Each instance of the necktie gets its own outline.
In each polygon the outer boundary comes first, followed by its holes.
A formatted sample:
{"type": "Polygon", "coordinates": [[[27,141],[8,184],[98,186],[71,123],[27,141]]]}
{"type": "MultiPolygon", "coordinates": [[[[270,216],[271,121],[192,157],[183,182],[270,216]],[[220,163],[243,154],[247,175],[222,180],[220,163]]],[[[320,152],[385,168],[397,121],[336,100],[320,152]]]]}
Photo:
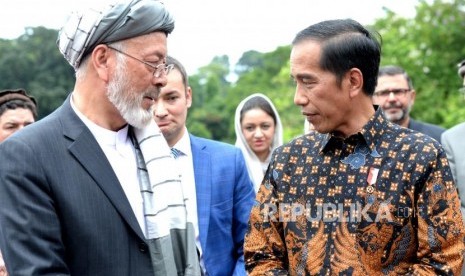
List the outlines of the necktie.
{"type": "Polygon", "coordinates": [[[175,148],[171,148],[171,152],[174,158],[176,159],[180,156],[184,154],[179,150],[175,148]]]}

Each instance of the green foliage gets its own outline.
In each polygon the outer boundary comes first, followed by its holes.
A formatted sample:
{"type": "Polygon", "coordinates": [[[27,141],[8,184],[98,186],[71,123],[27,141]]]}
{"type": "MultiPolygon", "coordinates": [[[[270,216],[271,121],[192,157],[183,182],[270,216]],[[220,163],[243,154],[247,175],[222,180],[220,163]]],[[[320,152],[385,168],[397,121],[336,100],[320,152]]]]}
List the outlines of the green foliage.
{"type": "Polygon", "coordinates": [[[236,83],[232,88],[226,99],[229,104],[227,112],[232,114],[228,122],[229,126],[228,136],[235,139],[234,126],[234,118],[235,110],[240,101],[251,94],[259,92],[268,96],[274,103],[280,115],[284,128],[284,140],[287,141],[303,132],[303,118],[298,109],[293,103],[293,96],[294,86],[290,80],[289,67],[290,46],[283,46],[270,53],[248,52],[239,60],[238,67],[242,69],[235,72],[241,72],[236,83]],[[246,58],[252,58],[251,62],[246,58]]]}
{"type": "Polygon", "coordinates": [[[412,117],[448,128],[464,120],[463,99],[457,92],[462,83],[457,74],[456,64],[465,57],[465,34],[464,30],[465,24],[464,0],[454,1],[434,1],[431,5],[426,1],[419,1],[415,18],[411,19],[401,18],[388,10],[386,18],[377,20],[373,27],[383,36],[383,48],[382,65],[392,64],[399,65],[405,69],[412,79],[417,93],[416,100],[411,113],[412,117]]]}
{"type": "MultiPolygon", "coordinates": [[[[457,92],[462,83],[457,74],[456,64],[465,57],[465,0],[437,0],[433,1],[419,0],[414,18],[403,18],[388,9],[385,16],[376,20],[372,27],[382,35],[383,43],[382,65],[395,64],[404,67],[413,80],[417,96],[411,116],[417,119],[449,127],[465,120],[464,97],[457,92]]],[[[217,56],[207,65],[198,69],[198,73],[190,75],[189,82],[193,90],[193,104],[189,112],[187,126],[192,133],[200,136],[231,143],[235,142],[234,117],[236,107],[242,99],[255,92],[264,93],[272,99],[280,115],[284,128],[284,140],[288,141],[303,132],[304,119],[299,109],[293,102],[295,87],[289,76],[289,55],[291,49],[289,45],[276,48],[273,52],[263,53],[253,50],[244,53],[232,71],[228,56],[217,56]]],[[[38,27],[27,29],[24,35],[14,40],[0,40],[0,72],[1,88],[10,88],[23,87],[39,99],[40,118],[49,113],[61,104],[74,83],[74,73],[59,52],[56,45],[57,31],[38,27]]]]}
{"type": "Polygon", "coordinates": [[[228,131],[228,125],[223,123],[228,119],[228,113],[224,113],[225,107],[224,97],[227,95],[231,85],[227,80],[230,65],[228,56],[223,56],[219,57],[215,57],[210,64],[199,69],[197,74],[189,77],[189,83],[193,92],[193,104],[190,109],[188,119],[186,124],[190,132],[196,135],[217,140],[224,140],[225,135],[228,131]]]}
{"type": "Polygon", "coordinates": [[[193,105],[189,113],[187,125],[191,133],[231,143],[235,142],[234,121],[235,110],[240,101],[249,95],[258,92],[264,93],[272,99],[280,115],[284,127],[284,137],[288,140],[303,132],[303,117],[299,114],[299,110],[293,103],[293,95],[294,87],[289,77],[289,64],[290,46],[280,47],[269,53],[262,53],[255,51],[245,52],[235,67],[237,81],[232,84],[227,81],[229,74],[229,62],[224,56],[215,58],[210,64],[199,69],[199,73],[190,76],[189,81],[193,91],[193,105]]]}
{"type": "Polygon", "coordinates": [[[2,89],[23,87],[32,95],[36,97],[39,107],[39,118],[43,117],[51,112],[63,102],[74,83],[74,71],[61,55],[56,45],[56,41],[59,31],[47,29],[43,27],[27,28],[25,34],[14,40],[2,40],[0,43],[0,49],[2,53],[0,57],[0,77],[2,89]]]}

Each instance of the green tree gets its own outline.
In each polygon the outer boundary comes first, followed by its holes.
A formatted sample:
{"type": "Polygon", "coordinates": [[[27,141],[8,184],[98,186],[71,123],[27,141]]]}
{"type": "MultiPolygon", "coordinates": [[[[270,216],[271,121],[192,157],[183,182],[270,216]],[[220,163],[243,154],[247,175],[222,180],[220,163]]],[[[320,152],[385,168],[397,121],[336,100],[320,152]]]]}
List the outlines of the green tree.
{"type": "Polygon", "coordinates": [[[273,52],[263,53],[255,51],[246,52],[240,59],[235,70],[239,74],[236,82],[231,89],[227,97],[227,101],[229,104],[227,111],[231,115],[228,123],[229,125],[228,140],[235,139],[234,124],[234,118],[235,110],[240,101],[252,94],[258,92],[265,94],[273,101],[280,115],[284,129],[284,140],[287,141],[296,136],[303,133],[303,125],[304,119],[300,113],[298,108],[293,103],[293,92],[295,88],[290,80],[289,65],[290,46],[277,47],[273,52]]]}
{"type": "MultiPolygon", "coordinates": [[[[387,9],[385,16],[376,20],[372,25],[383,37],[382,65],[396,64],[405,68],[414,81],[417,98],[411,115],[417,119],[449,127],[465,120],[464,98],[456,91],[462,84],[456,72],[456,64],[465,57],[465,0],[438,0],[432,1],[420,0],[416,8],[416,16],[412,18],[404,18],[387,9]]],[[[209,64],[198,69],[198,73],[190,75],[189,80],[194,93],[193,104],[188,117],[187,126],[192,133],[202,136],[231,143],[235,140],[234,125],[234,115],[236,107],[243,98],[255,92],[264,93],[272,99],[280,114],[284,127],[284,140],[287,141],[303,133],[303,118],[298,107],[293,104],[295,87],[289,76],[289,63],[290,45],[285,45],[267,53],[262,53],[254,50],[246,51],[235,65],[232,74],[228,55],[216,56],[209,64]]],[[[40,118],[49,113],[62,103],[74,83],[74,72],[59,52],[56,45],[57,31],[38,27],[27,28],[25,34],[14,40],[0,40],[0,77],[2,88],[10,88],[23,87],[39,99],[40,118]]]]}
{"type": "Polygon", "coordinates": [[[58,31],[44,28],[45,27],[36,27],[34,28],[26,28],[26,32],[18,38],[13,40],[1,40],[0,47],[2,53],[0,57],[0,76],[2,88],[25,88],[29,93],[37,98],[39,109],[39,119],[50,113],[62,103],[73,86],[74,82],[74,71],[71,66],[67,63],[57,48],[56,41],[58,35],[58,31]]]}
{"type": "Polygon", "coordinates": [[[228,114],[224,112],[225,107],[227,104],[224,100],[224,96],[228,94],[230,83],[226,80],[230,72],[230,65],[228,56],[219,56],[214,58],[210,64],[198,69],[199,73],[189,77],[189,83],[193,91],[193,104],[189,112],[189,114],[186,125],[191,133],[204,137],[216,140],[225,140],[225,135],[228,131],[228,125],[224,123],[227,121],[228,114]]]}
{"type": "Polygon", "coordinates": [[[421,120],[441,125],[445,127],[450,127],[464,120],[465,116],[465,109],[463,109],[463,97],[457,93],[458,87],[462,84],[456,73],[456,64],[465,57],[465,34],[464,30],[465,24],[465,0],[437,1],[432,2],[421,0],[416,9],[416,15],[413,19],[403,18],[388,10],[386,17],[376,21],[374,27],[382,36],[383,40],[382,59],[382,65],[393,64],[402,66],[412,78],[417,95],[411,116],[421,120]]]}

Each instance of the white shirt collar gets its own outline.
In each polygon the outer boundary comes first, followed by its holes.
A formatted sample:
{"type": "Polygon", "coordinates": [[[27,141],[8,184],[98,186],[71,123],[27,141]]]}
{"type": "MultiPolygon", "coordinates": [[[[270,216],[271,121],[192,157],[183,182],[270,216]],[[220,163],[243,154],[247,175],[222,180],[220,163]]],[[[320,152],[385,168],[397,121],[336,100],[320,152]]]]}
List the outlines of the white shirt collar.
{"type": "Polygon", "coordinates": [[[183,136],[181,138],[173,147],[181,151],[183,154],[188,156],[192,156],[192,154],[189,134],[186,127],[185,127],[183,136]]]}
{"type": "Polygon", "coordinates": [[[128,147],[129,144],[132,144],[129,139],[128,134],[128,125],[121,129],[117,131],[113,131],[102,127],[98,125],[89,119],[82,113],[79,110],[75,105],[72,96],[70,102],[72,108],[77,115],[83,122],[88,128],[94,137],[101,146],[109,146],[115,149],[119,152],[124,155],[131,155],[132,151],[128,147]]]}

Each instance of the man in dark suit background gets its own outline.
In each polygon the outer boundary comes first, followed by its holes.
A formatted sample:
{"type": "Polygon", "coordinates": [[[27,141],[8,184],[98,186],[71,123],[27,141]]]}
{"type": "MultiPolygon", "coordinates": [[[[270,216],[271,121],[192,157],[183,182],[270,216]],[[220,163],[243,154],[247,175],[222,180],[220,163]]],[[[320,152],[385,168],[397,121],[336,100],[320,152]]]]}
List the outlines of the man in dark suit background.
{"type": "Polygon", "coordinates": [[[200,271],[192,224],[188,222],[180,180],[169,148],[153,119],[153,101],[166,83],[170,67],[166,65],[167,37],[174,27],[174,20],[161,2],[152,0],[131,0],[102,5],[82,12],[73,13],[60,32],[58,43],[59,49],[76,71],[76,83],[65,103],[51,115],[11,136],[0,145],[0,245],[10,275],[200,275],[200,271]]]}
{"type": "MultiPolygon", "coordinates": [[[[460,196],[462,216],[465,218],[465,138],[465,122],[456,125],[447,130],[442,134],[441,141],[448,158],[450,167],[460,196]]],[[[458,74],[462,81],[462,86],[459,91],[465,96],[465,60],[462,60],[458,65],[458,74]]],[[[465,276],[465,263],[462,269],[462,276],[465,276]]]]}
{"type": "Polygon", "coordinates": [[[378,83],[373,98],[374,104],[379,105],[384,112],[388,120],[404,127],[426,134],[440,142],[441,135],[445,130],[445,128],[428,123],[417,121],[410,117],[410,112],[414,104],[416,93],[411,79],[404,69],[398,66],[388,65],[379,68],[378,79],[378,83]]]}
{"type": "MultiPolygon", "coordinates": [[[[456,182],[459,192],[461,199],[461,207],[462,213],[465,218],[465,138],[465,121],[452,127],[443,133],[441,142],[447,154],[452,173],[456,182]]],[[[458,74],[463,81],[461,92],[464,93],[465,87],[465,60],[464,60],[458,64],[458,74]]],[[[465,275],[465,271],[464,269],[463,275],[465,275]]]]}
{"type": "Polygon", "coordinates": [[[173,64],[174,68],[168,76],[167,85],[161,89],[160,95],[155,104],[155,120],[159,126],[170,147],[175,148],[179,157],[176,160],[182,174],[183,190],[192,196],[193,200],[187,203],[188,210],[197,210],[190,214],[196,226],[197,246],[201,255],[201,264],[206,275],[246,275],[243,256],[243,243],[250,211],[255,198],[253,185],[247,171],[244,158],[239,148],[225,143],[197,137],[189,133],[186,127],[187,114],[193,100],[192,91],[188,84],[188,77],[184,66],[176,59],[168,56],[166,64],[173,64]]]}

